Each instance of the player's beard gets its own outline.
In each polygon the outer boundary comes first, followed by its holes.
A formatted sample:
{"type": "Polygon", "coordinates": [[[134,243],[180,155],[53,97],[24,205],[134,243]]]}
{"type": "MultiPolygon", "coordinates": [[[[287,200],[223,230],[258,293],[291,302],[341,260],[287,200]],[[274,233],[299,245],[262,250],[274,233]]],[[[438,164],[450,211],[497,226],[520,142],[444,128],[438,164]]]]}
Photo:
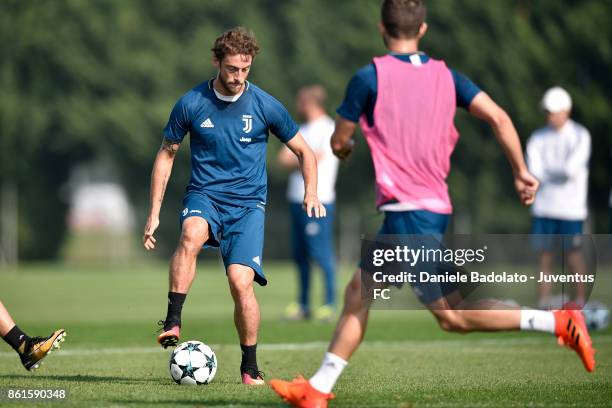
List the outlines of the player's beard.
{"type": "Polygon", "coordinates": [[[226,93],[230,95],[236,95],[242,92],[244,84],[239,81],[236,81],[230,82],[225,79],[219,74],[218,76],[219,82],[221,86],[226,93]]]}

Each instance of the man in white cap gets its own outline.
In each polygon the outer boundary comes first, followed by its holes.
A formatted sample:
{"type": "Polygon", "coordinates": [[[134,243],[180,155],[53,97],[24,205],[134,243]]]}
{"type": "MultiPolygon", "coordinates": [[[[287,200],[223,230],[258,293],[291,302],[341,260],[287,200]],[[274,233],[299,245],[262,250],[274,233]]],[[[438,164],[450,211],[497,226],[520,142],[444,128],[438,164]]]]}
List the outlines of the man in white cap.
{"type": "MultiPolygon", "coordinates": [[[[528,167],[530,172],[539,179],[541,184],[532,208],[533,221],[532,234],[539,234],[533,241],[540,252],[540,271],[550,275],[553,265],[553,240],[539,235],[563,235],[561,242],[567,255],[566,259],[572,273],[585,274],[585,263],[579,250],[581,242],[579,235],[583,233],[583,224],[587,217],[588,164],[591,151],[591,138],[587,129],[570,118],[572,103],[569,93],[561,87],[553,87],[544,94],[542,105],[548,125],[535,131],[531,136],[527,144],[528,167]]],[[[550,283],[541,283],[539,289],[539,304],[541,308],[561,307],[551,303],[551,292],[552,288],[550,283]]],[[[584,285],[577,285],[574,299],[579,305],[584,305],[584,285]]]]}

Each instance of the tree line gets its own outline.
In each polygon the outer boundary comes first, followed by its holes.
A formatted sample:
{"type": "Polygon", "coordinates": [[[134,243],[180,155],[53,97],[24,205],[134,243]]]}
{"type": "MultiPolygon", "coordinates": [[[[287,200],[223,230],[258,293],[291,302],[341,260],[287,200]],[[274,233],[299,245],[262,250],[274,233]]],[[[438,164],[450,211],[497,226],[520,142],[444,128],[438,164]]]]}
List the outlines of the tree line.
{"type": "MultiPolygon", "coordinates": [[[[148,203],[149,174],[171,106],[185,91],[215,74],[211,61],[210,45],[221,31],[239,24],[254,30],[263,51],[255,60],[250,80],[281,100],[293,112],[294,93],[302,84],[321,83],[328,89],[330,115],[341,102],[348,80],[357,69],[386,51],[376,29],[381,1],[267,0],[185,0],[174,2],[156,0],[28,1],[6,0],[0,3],[0,137],[0,183],[15,185],[19,204],[18,226],[21,259],[51,259],[56,257],[66,234],[65,218],[68,204],[61,188],[75,164],[101,160],[113,163],[143,223],[148,203]]],[[[612,13],[612,2],[595,0],[514,0],[489,2],[429,0],[429,30],[421,49],[467,75],[510,113],[523,141],[544,121],[537,104],[546,88],[558,84],[569,90],[574,100],[574,117],[591,131],[593,142],[589,199],[596,232],[606,232],[610,171],[612,91],[612,29],[607,20],[612,13]]],[[[530,218],[515,198],[509,170],[489,128],[461,112],[455,121],[462,136],[453,157],[449,183],[457,217],[468,220],[472,232],[527,233],[530,218]]],[[[374,215],[372,167],[364,141],[359,136],[356,153],[339,171],[338,206],[359,208],[366,219],[374,215]]],[[[177,213],[189,173],[188,145],[182,146],[166,196],[160,233],[175,237],[177,213]]],[[[286,175],[273,161],[280,144],[269,144],[270,207],[267,225],[283,224],[287,217],[283,212],[286,175]]]]}

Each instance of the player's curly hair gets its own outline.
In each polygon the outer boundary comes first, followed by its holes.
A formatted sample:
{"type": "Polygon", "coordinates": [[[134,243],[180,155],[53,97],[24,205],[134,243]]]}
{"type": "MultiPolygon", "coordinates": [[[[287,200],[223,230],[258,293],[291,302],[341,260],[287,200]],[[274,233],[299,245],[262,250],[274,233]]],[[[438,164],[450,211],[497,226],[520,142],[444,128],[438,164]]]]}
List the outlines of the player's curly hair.
{"type": "Polygon", "coordinates": [[[427,12],[424,0],[384,0],[381,10],[381,19],[386,31],[391,37],[398,38],[412,38],[417,36],[420,28],[426,17],[427,12]]]}
{"type": "Polygon", "coordinates": [[[238,26],[226,31],[215,40],[213,47],[211,50],[218,61],[222,61],[226,55],[235,55],[239,54],[244,55],[249,55],[254,58],[259,51],[259,47],[252,31],[246,29],[246,28],[238,26]]]}

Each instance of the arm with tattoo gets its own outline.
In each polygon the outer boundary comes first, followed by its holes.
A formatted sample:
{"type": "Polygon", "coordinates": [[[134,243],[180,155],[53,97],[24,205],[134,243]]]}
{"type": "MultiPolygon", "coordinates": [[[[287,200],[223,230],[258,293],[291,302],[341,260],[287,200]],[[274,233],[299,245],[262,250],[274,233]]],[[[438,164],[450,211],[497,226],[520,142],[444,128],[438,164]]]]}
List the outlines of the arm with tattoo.
{"type": "Polygon", "coordinates": [[[156,156],[151,175],[150,200],[150,209],[148,218],[143,237],[143,244],[147,250],[155,248],[155,239],[153,235],[159,224],[159,215],[167,184],[169,180],[174,160],[180,144],[170,140],[164,139],[160,148],[156,156]]]}

